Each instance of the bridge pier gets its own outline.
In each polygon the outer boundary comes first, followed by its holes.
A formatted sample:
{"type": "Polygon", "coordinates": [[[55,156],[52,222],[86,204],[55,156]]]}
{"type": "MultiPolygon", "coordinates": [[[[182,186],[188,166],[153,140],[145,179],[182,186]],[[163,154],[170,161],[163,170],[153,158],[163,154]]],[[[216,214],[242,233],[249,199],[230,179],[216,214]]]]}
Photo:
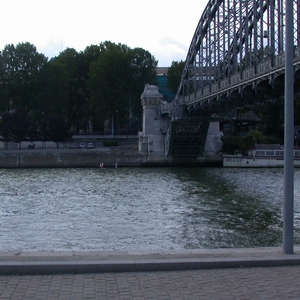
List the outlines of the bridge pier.
{"type": "Polygon", "coordinates": [[[169,114],[159,114],[159,107],[162,101],[163,97],[159,92],[157,86],[146,84],[141,99],[143,110],[143,131],[139,133],[139,151],[148,154],[145,163],[158,163],[192,165],[207,163],[211,164],[221,162],[221,157],[219,153],[222,147],[221,135],[220,134],[219,122],[210,122],[209,120],[190,118],[176,119],[171,121],[169,114]]]}
{"type": "Polygon", "coordinates": [[[213,121],[215,122],[210,122],[206,138],[205,147],[204,146],[205,152],[205,160],[208,161],[216,162],[221,160],[221,158],[220,153],[222,149],[223,143],[220,138],[224,135],[223,134],[220,130],[220,125],[218,121],[213,121]]]}
{"type": "Polygon", "coordinates": [[[158,115],[158,108],[163,98],[163,95],[159,93],[157,86],[146,84],[143,92],[141,96],[141,100],[143,108],[143,131],[139,133],[139,152],[149,153],[148,154],[147,162],[165,162],[165,134],[169,125],[169,120],[166,118],[158,115]]]}

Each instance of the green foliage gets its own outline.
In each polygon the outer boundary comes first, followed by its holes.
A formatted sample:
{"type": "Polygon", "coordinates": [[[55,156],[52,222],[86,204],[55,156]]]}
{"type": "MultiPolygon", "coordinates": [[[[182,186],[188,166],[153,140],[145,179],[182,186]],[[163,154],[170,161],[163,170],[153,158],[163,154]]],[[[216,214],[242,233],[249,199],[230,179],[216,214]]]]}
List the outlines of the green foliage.
{"type": "Polygon", "coordinates": [[[99,57],[101,52],[100,50],[100,46],[98,45],[89,45],[91,46],[86,47],[83,53],[85,66],[86,69],[85,70],[87,75],[90,66],[92,62],[96,61],[99,57]]]}
{"type": "Polygon", "coordinates": [[[0,121],[0,132],[3,141],[7,142],[12,138],[13,122],[12,113],[11,113],[7,111],[2,114],[2,118],[0,121]]]}
{"type": "Polygon", "coordinates": [[[8,142],[10,139],[18,143],[32,137],[37,137],[37,129],[27,113],[21,110],[16,110],[12,112],[7,111],[2,114],[2,118],[0,124],[0,134],[3,138],[3,141],[8,142]]]}
{"type": "Polygon", "coordinates": [[[125,45],[121,44],[116,44],[106,41],[100,45],[100,55],[98,59],[90,64],[88,85],[90,93],[90,106],[96,118],[102,121],[113,118],[116,122],[118,128],[123,124],[128,121],[129,111],[142,115],[142,109],[140,99],[141,92],[146,82],[153,83],[156,79],[156,70],[157,62],[150,53],[140,48],[131,49],[125,45]]]}
{"type": "Polygon", "coordinates": [[[11,114],[13,124],[12,125],[12,137],[15,142],[19,143],[27,138],[30,125],[28,115],[23,111],[17,110],[11,114]]]}
{"type": "Polygon", "coordinates": [[[67,80],[65,90],[68,96],[66,106],[66,112],[68,121],[73,128],[83,129],[87,128],[89,119],[89,108],[88,95],[86,83],[88,78],[88,68],[87,68],[84,54],[89,52],[82,52],[78,53],[74,48],[68,48],[60,53],[59,56],[54,59],[58,63],[62,64],[67,73],[66,80],[67,80]]]}
{"type": "Polygon", "coordinates": [[[58,146],[58,142],[64,142],[68,137],[69,139],[70,135],[66,122],[66,120],[65,116],[61,115],[52,115],[49,120],[48,123],[48,132],[49,136],[52,141],[57,143],[57,148],[58,146]]]}
{"type": "Polygon", "coordinates": [[[234,153],[236,150],[240,150],[242,152],[246,151],[247,149],[246,143],[244,141],[243,137],[239,136],[233,136],[229,137],[224,137],[222,138],[223,144],[223,152],[226,153],[234,153]]]}
{"type": "Polygon", "coordinates": [[[249,147],[253,146],[257,143],[258,144],[269,144],[278,143],[278,140],[274,139],[274,137],[267,136],[263,135],[263,133],[257,130],[252,130],[245,136],[244,137],[240,136],[222,137],[223,145],[223,152],[226,153],[232,154],[237,150],[238,150],[242,153],[246,152],[249,148],[249,147]]]}
{"type": "Polygon", "coordinates": [[[157,61],[149,52],[141,48],[130,49],[128,46],[107,41],[98,45],[90,45],[82,52],[78,52],[74,49],[68,48],[49,61],[43,54],[38,53],[35,46],[29,43],[21,43],[17,45],[7,45],[0,54],[0,113],[4,116],[5,122],[1,121],[0,125],[3,138],[8,140],[13,139],[18,140],[22,139],[21,127],[18,134],[12,134],[17,127],[13,121],[12,112],[21,111],[26,114],[30,122],[27,137],[37,138],[37,132],[43,139],[50,136],[55,140],[60,139],[57,133],[50,132],[49,124],[54,123],[50,121],[53,115],[62,116],[67,127],[79,130],[88,128],[90,120],[96,125],[102,124],[105,120],[113,118],[118,128],[128,122],[129,112],[135,114],[135,117],[141,117],[142,111],[140,96],[144,88],[145,83],[155,84],[157,61]],[[10,122],[6,120],[6,116],[10,117],[10,122]]]}
{"type": "Polygon", "coordinates": [[[89,75],[90,102],[92,109],[96,114],[96,117],[101,119],[103,121],[106,119],[116,118],[116,114],[124,116],[129,105],[129,99],[126,90],[127,88],[126,83],[126,79],[129,75],[129,60],[127,59],[128,49],[121,45],[120,47],[109,44],[107,45],[102,45],[103,49],[99,59],[91,64],[89,75]]]}
{"type": "Polygon", "coordinates": [[[294,104],[295,102],[294,108],[294,112],[295,114],[294,119],[295,125],[300,125],[300,94],[296,94],[298,95],[295,95],[294,104]]]}
{"type": "Polygon", "coordinates": [[[248,148],[250,146],[255,145],[255,143],[260,144],[269,144],[273,143],[273,138],[272,138],[268,136],[263,135],[263,133],[257,130],[252,130],[244,137],[244,141],[248,148]]]}
{"type": "Polygon", "coordinates": [[[158,63],[154,56],[153,56],[147,51],[141,48],[135,48],[130,50],[130,75],[131,79],[128,77],[128,84],[130,84],[130,90],[129,88],[130,98],[130,106],[131,112],[135,114],[140,117],[142,116],[142,107],[140,99],[141,93],[143,90],[146,83],[157,84],[157,77],[156,68],[158,63]]]}
{"type": "Polygon", "coordinates": [[[117,140],[104,140],[103,142],[103,146],[117,146],[118,144],[117,140]]]}
{"type": "Polygon", "coordinates": [[[283,141],[284,129],[284,102],[283,98],[279,98],[272,101],[267,101],[259,105],[254,106],[253,109],[260,119],[261,129],[264,135],[273,136],[283,141]]]}
{"type": "Polygon", "coordinates": [[[47,62],[47,58],[42,54],[38,53],[35,46],[29,43],[19,43],[16,47],[12,44],[10,45],[6,45],[0,56],[0,71],[1,79],[0,104],[0,109],[3,111],[11,109],[21,109],[27,112],[34,109],[36,101],[37,78],[38,78],[40,71],[47,62]]]}
{"type": "Polygon", "coordinates": [[[39,85],[37,91],[38,98],[36,104],[36,111],[41,114],[43,112],[46,117],[55,114],[59,114],[66,113],[69,98],[67,90],[68,84],[68,73],[65,66],[60,62],[55,60],[51,60],[45,65],[41,71],[38,81],[39,85]]]}
{"type": "Polygon", "coordinates": [[[184,68],[185,62],[181,60],[180,62],[176,61],[172,61],[172,63],[168,71],[167,79],[168,83],[168,87],[174,95],[175,94],[176,94],[179,86],[182,74],[184,68]]]}

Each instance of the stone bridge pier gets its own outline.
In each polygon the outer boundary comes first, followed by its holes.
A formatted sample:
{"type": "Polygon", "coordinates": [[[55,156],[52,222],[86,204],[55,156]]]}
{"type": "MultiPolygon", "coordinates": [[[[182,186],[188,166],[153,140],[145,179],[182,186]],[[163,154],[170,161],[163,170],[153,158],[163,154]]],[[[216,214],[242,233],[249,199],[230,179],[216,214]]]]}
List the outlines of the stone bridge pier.
{"type": "MultiPolygon", "coordinates": [[[[164,96],[159,93],[157,86],[146,84],[143,92],[141,96],[141,100],[143,109],[143,131],[139,133],[139,152],[146,153],[148,154],[146,162],[153,163],[173,163],[176,155],[167,154],[167,135],[171,122],[170,117],[166,114],[159,114],[159,108],[164,96]]],[[[206,162],[212,162],[221,161],[220,151],[222,147],[221,137],[219,127],[219,122],[210,122],[207,127],[208,129],[205,135],[204,158],[201,154],[201,158],[197,161],[206,162]]],[[[183,162],[185,157],[181,157],[183,162]]],[[[186,158],[188,161],[188,154],[186,158]]]]}
{"type": "Polygon", "coordinates": [[[152,161],[163,162],[165,159],[165,134],[169,124],[168,118],[159,116],[158,111],[159,105],[163,99],[163,95],[159,93],[157,86],[146,84],[143,92],[141,96],[141,100],[143,109],[143,131],[139,133],[139,151],[148,153],[147,161],[152,161]]]}

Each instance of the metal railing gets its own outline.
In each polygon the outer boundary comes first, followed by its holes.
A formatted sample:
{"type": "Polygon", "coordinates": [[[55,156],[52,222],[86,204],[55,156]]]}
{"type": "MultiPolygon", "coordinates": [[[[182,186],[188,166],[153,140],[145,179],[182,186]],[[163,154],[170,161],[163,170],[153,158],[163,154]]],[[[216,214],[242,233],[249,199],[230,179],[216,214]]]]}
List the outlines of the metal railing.
{"type": "MultiPolygon", "coordinates": [[[[236,89],[242,85],[246,85],[265,78],[273,74],[284,73],[285,65],[285,53],[282,53],[274,58],[274,64],[272,68],[271,64],[271,60],[263,61],[257,65],[232,75],[220,81],[204,87],[191,94],[184,97],[184,103],[187,105],[197,104],[198,103],[203,102],[210,98],[216,97],[229,91],[236,89]]],[[[294,58],[294,65],[295,67],[300,65],[300,47],[295,47],[294,58]]]]}

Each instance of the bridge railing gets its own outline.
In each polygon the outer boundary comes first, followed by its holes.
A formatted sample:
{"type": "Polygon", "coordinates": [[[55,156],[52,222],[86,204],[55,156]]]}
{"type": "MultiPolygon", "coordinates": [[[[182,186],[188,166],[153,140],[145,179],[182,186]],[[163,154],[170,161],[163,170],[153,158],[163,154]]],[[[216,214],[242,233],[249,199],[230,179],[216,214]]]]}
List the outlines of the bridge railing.
{"type": "Polygon", "coordinates": [[[159,106],[159,109],[158,110],[160,115],[164,114],[168,114],[174,109],[175,105],[174,101],[172,102],[161,102],[159,106]]]}
{"type": "MultiPolygon", "coordinates": [[[[189,105],[206,100],[210,98],[226,92],[243,84],[251,83],[255,79],[263,78],[272,74],[280,71],[284,71],[285,65],[285,53],[281,53],[281,54],[275,57],[273,67],[271,64],[271,60],[267,60],[262,62],[255,66],[246,69],[241,72],[235,74],[224,79],[219,82],[217,82],[200,89],[195,93],[193,93],[184,97],[184,102],[189,105]]],[[[294,58],[294,65],[300,64],[300,46],[295,47],[294,58]]]]}
{"type": "MultiPolygon", "coordinates": [[[[180,112],[179,105],[189,105],[202,102],[210,98],[216,97],[218,95],[223,94],[242,85],[249,84],[253,82],[254,80],[258,80],[277,72],[284,72],[285,64],[285,53],[282,53],[274,58],[273,67],[270,60],[266,60],[253,67],[244,70],[220,81],[200,89],[194,93],[191,94],[184,97],[178,97],[171,102],[162,102],[159,107],[158,111],[160,115],[167,114],[171,117],[180,117],[180,112]]],[[[294,65],[300,65],[300,46],[296,46],[294,50],[294,65]]]]}

